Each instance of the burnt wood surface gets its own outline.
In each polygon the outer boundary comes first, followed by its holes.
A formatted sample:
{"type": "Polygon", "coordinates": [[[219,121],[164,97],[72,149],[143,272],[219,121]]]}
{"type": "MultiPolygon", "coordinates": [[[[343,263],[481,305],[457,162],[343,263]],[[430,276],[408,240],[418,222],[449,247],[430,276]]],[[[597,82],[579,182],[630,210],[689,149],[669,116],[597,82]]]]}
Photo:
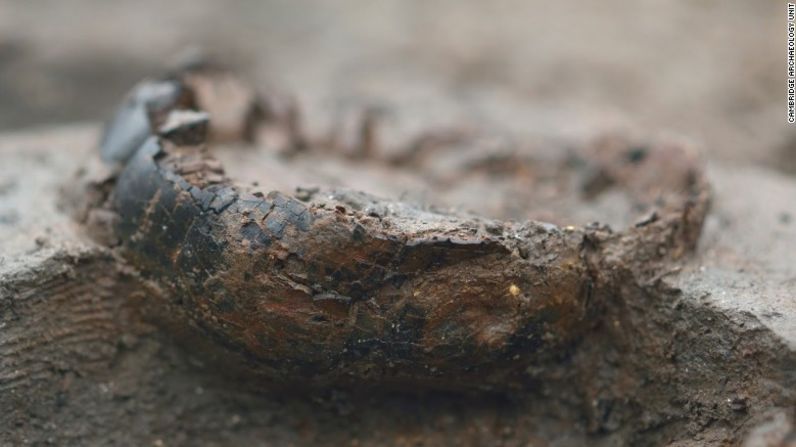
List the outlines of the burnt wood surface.
{"type": "MultiPolygon", "coordinates": [[[[685,256],[696,244],[709,201],[708,188],[697,160],[677,146],[636,147],[609,142],[547,164],[574,171],[582,184],[582,196],[596,195],[608,187],[621,188],[647,216],[618,233],[605,226],[565,227],[531,221],[519,223],[439,211],[346,190],[315,190],[300,199],[280,191],[263,192],[235,185],[214,157],[204,135],[206,117],[181,111],[185,104],[242,110],[239,119],[256,123],[257,99],[233,96],[233,105],[214,105],[231,76],[211,70],[206,81],[200,68],[169,77],[183,82],[170,90],[186,92],[167,107],[150,84],[138,85],[106,131],[102,149],[124,163],[107,201],[98,205],[118,214],[114,230],[120,254],[161,288],[164,314],[198,328],[221,346],[241,355],[245,364],[279,384],[367,383],[482,389],[520,387],[531,382],[538,367],[567,357],[571,345],[600,320],[601,307],[619,284],[634,276],[651,277],[685,256]],[[149,137],[133,152],[114,136],[124,132],[131,108],[145,110],[150,117],[149,137]]],[[[209,133],[214,133],[212,113],[209,133]]]]}

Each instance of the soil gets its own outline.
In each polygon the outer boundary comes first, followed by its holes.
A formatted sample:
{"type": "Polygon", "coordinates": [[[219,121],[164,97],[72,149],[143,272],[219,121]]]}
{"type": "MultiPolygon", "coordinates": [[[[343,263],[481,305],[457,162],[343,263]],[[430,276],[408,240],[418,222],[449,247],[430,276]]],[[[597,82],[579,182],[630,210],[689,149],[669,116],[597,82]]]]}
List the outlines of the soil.
{"type": "MultiPolygon", "coordinates": [[[[346,203],[342,219],[361,220],[351,203],[407,203],[433,216],[507,221],[537,219],[609,239],[594,219],[619,232],[656,224],[655,214],[644,213],[597,171],[586,183],[556,184],[560,176],[521,167],[539,166],[597,145],[595,134],[626,142],[627,149],[664,142],[704,155],[714,200],[698,242],[692,235],[677,254],[656,251],[628,268],[611,270],[612,263],[590,263],[590,275],[604,278],[596,314],[578,314],[572,340],[543,348],[557,355],[529,365],[520,391],[490,377],[488,390],[428,383],[428,373],[409,370],[397,390],[379,377],[322,381],[301,370],[287,391],[283,374],[262,373],[264,352],[229,345],[240,333],[208,330],[202,319],[181,315],[168,279],[119,251],[115,215],[81,209],[84,224],[73,221],[75,205],[104,198],[114,172],[98,164],[96,125],[37,128],[0,135],[0,339],[0,445],[736,445],[786,445],[793,441],[796,400],[796,309],[793,305],[796,183],[791,176],[791,130],[784,126],[778,48],[784,15],[777,4],[644,2],[611,10],[607,4],[572,5],[523,2],[484,6],[479,2],[317,6],[249,3],[112,4],[83,0],[74,4],[0,2],[0,95],[0,124],[5,128],[107,118],[124,91],[141,78],[159,72],[185,44],[199,43],[243,69],[270,101],[272,116],[289,117],[266,129],[258,145],[214,144],[212,151],[238,189],[279,191],[306,205],[328,186],[348,191],[329,201],[346,203]],[[289,128],[295,104],[311,138],[291,140],[289,128]],[[661,127],[693,138],[649,136],[661,127]],[[85,197],[85,179],[101,181],[91,197],[85,197]],[[531,153],[536,163],[517,162],[516,156],[531,153]],[[378,133],[363,124],[378,116],[378,133]],[[283,152],[298,142],[305,150],[283,152]],[[464,180],[458,173],[475,167],[464,180]]],[[[447,372],[447,384],[471,384],[480,378],[447,372]]],[[[605,260],[623,253],[623,240],[604,251],[605,260]]],[[[299,346],[297,357],[305,360],[308,344],[299,346]]]]}

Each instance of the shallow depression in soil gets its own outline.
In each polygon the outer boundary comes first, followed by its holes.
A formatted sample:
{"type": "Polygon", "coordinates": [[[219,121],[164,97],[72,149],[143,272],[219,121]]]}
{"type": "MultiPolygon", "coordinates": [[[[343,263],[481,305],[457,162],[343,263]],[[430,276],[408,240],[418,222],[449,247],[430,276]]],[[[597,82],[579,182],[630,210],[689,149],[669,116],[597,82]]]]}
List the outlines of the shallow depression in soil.
{"type": "Polygon", "coordinates": [[[352,160],[320,149],[287,157],[262,147],[226,145],[212,148],[211,153],[222,162],[226,174],[238,186],[260,192],[279,191],[293,196],[298,188],[325,190],[339,188],[363,192],[382,198],[401,201],[423,208],[445,213],[472,214],[494,219],[519,221],[534,220],[548,222],[558,225],[583,225],[593,222],[607,224],[616,229],[626,228],[643,210],[635,209],[631,199],[618,188],[609,188],[594,197],[586,197],[582,191],[585,180],[580,172],[563,161],[538,160],[515,153],[486,157],[478,153],[462,154],[453,149],[451,155],[442,154],[434,160],[420,165],[394,166],[379,160],[352,160]]]}

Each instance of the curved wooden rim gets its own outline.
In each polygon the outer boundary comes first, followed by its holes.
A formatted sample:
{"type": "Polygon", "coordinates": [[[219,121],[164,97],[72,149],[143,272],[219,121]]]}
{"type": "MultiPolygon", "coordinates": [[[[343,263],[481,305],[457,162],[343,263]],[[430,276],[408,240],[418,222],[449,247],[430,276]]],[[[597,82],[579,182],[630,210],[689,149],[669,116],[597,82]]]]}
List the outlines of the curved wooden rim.
{"type": "MultiPolygon", "coordinates": [[[[375,377],[377,381],[420,382],[443,386],[503,387],[528,380],[530,366],[559,356],[597,320],[601,303],[624,274],[654,275],[663,263],[678,259],[695,246],[710,201],[707,183],[696,161],[686,157],[660,173],[637,175],[650,167],[611,149],[588,155],[590,162],[612,181],[643,192],[674,187],[647,218],[618,234],[600,226],[559,228],[538,222],[515,223],[430,213],[405,203],[384,201],[364,194],[340,193],[328,200],[307,202],[276,192],[265,194],[237,189],[206,149],[207,119],[195,114],[174,118],[175,110],[196,105],[196,92],[175,77],[180,95],[155,98],[153,107],[134,93],[149,119],[144,143],[134,151],[110,137],[103,138],[105,159],[124,162],[109,202],[119,217],[117,228],[122,255],[145,275],[157,281],[172,299],[170,311],[184,316],[223,345],[239,353],[268,377],[282,381],[307,380],[324,383],[375,377]]],[[[651,149],[657,157],[683,156],[678,148],[651,149]]],[[[127,111],[116,116],[124,120],[134,115],[127,111]]],[[[125,125],[116,121],[107,132],[125,125]]]]}

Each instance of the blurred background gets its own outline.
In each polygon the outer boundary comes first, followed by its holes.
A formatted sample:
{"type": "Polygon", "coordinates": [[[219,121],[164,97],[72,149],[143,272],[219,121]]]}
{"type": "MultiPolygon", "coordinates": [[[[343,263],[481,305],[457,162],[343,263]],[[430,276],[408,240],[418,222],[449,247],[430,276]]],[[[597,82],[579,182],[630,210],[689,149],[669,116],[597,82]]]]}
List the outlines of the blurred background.
{"type": "Polygon", "coordinates": [[[111,2],[100,0],[52,1],[1,1],[0,6],[0,131],[105,119],[126,91],[140,78],[158,74],[179,55],[198,49],[222,59],[262,87],[291,91],[311,112],[349,101],[377,101],[418,116],[425,126],[463,117],[519,132],[584,132],[590,129],[641,129],[649,133],[667,132],[689,137],[718,162],[766,165],[787,172],[796,172],[796,127],[785,122],[785,1],[665,0],[567,2],[454,0],[446,1],[210,1],[206,0],[111,2]]]}

